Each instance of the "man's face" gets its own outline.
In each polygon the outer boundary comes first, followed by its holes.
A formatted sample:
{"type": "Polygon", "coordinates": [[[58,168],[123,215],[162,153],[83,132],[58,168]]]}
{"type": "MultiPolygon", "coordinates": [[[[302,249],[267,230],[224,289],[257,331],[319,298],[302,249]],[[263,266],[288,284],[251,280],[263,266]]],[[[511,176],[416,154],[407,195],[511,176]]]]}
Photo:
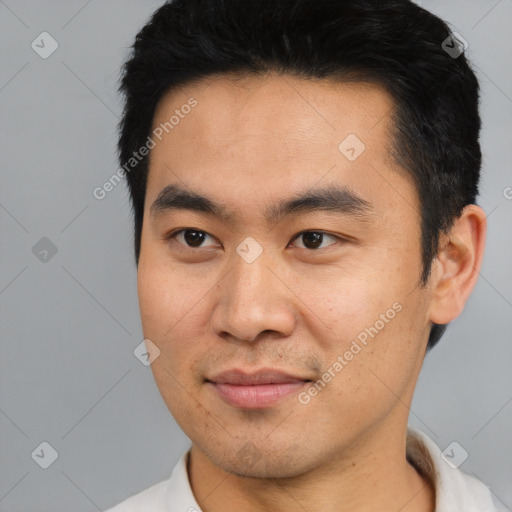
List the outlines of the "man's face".
{"type": "Polygon", "coordinates": [[[378,87],[360,84],[337,84],[271,75],[264,78],[251,77],[238,81],[216,76],[164,96],[155,113],[153,130],[174,116],[172,128],[151,151],[138,274],[139,299],[144,333],[162,352],[151,366],[159,389],[172,415],[190,439],[212,462],[226,470],[249,476],[293,476],[328,462],[334,455],[347,456],[370,439],[384,439],[390,431],[402,433],[428,338],[431,291],[418,285],[422,269],[420,239],[419,201],[413,184],[390,160],[392,99],[378,87]],[[184,207],[188,202],[171,197],[173,208],[151,208],[161,191],[170,185],[222,205],[223,216],[184,207]],[[247,375],[269,369],[289,374],[279,383],[242,386],[218,374],[235,369],[247,375]],[[304,195],[317,195],[312,199],[276,208],[304,195]],[[192,98],[198,103],[192,108],[183,107],[192,98]]]}

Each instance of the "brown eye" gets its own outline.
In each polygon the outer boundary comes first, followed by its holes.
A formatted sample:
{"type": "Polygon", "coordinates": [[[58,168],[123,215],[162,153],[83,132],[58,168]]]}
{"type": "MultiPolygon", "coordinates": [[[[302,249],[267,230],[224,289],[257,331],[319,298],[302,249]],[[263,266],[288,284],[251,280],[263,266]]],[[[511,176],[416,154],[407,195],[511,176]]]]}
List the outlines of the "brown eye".
{"type": "Polygon", "coordinates": [[[314,232],[307,232],[302,235],[302,240],[304,245],[309,249],[317,249],[322,243],[323,239],[323,235],[322,233],[314,232]]]}
{"type": "Polygon", "coordinates": [[[192,230],[185,230],[183,233],[183,237],[187,245],[191,246],[192,247],[198,247],[203,243],[205,238],[205,234],[203,232],[192,230]]]}
{"type": "MultiPolygon", "coordinates": [[[[294,240],[301,240],[303,246],[302,248],[314,250],[319,248],[326,239],[333,239],[335,244],[337,240],[338,241],[337,237],[328,234],[321,231],[306,231],[299,234],[294,240]]],[[[331,243],[327,245],[332,245],[331,243]]]]}
{"type": "MultiPolygon", "coordinates": [[[[170,234],[167,238],[167,240],[171,241],[175,240],[176,242],[189,248],[202,248],[211,247],[211,244],[207,246],[202,244],[210,238],[210,239],[214,240],[214,237],[203,231],[195,229],[182,229],[170,234]]],[[[212,244],[217,245],[219,244],[212,244]]]]}

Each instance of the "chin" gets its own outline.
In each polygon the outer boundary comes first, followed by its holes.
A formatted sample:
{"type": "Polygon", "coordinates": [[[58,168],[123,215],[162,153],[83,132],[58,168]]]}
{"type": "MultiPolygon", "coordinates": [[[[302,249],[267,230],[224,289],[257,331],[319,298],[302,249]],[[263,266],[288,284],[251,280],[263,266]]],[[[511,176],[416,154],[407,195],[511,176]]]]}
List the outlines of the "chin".
{"type": "Polygon", "coordinates": [[[316,466],[313,461],[305,455],[304,447],[294,444],[280,450],[270,444],[263,450],[258,449],[253,443],[248,442],[236,447],[236,451],[231,450],[220,453],[212,453],[212,449],[205,452],[213,463],[225,471],[230,472],[240,477],[251,478],[292,478],[305,474],[316,466]]]}

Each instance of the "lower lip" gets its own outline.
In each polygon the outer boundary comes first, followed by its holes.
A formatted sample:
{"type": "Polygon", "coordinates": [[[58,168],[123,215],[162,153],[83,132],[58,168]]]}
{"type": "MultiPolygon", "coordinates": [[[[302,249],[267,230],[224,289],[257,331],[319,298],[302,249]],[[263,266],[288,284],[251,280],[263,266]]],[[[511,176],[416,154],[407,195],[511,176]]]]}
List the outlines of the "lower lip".
{"type": "Polygon", "coordinates": [[[253,409],[259,409],[266,408],[275,404],[285,397],[297,392],[308,383],[304,381],[259,385],[234,385],[223,383],[219,383],[209,382],[224,401],[235,407],[253,409]]]}

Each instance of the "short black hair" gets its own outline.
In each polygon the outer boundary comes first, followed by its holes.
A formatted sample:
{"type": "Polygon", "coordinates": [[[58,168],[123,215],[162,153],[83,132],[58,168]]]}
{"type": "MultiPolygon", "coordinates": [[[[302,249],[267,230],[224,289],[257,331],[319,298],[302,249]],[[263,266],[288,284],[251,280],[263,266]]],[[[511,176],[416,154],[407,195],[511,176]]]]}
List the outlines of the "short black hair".
{"type": "MultiPolygon", "coordinates": [[[[151,132],[155,109],[162,96],[169,91],[216,74],[263,75],[271,71],[302,78],[368,82],[384,87],[394,100],[392,157],[413,179],[420,199],[422,262],[421,284],[427,284],[433,260],[439,249],[439,235],[449,229],[464,207],[476,202],[481,163],[479,139],[480,121],[478,108],[479,84],[462,51],[454,53],[449,48],[459,49],[447,23],[409,0],[173,0],[161,5],[137,35],[130,56],[123,66],[119,91],[125,95],[124,111],[119,126],[118,154],[123,168],[134,153],[143,146],[151,132]]],[[[148,156],[138,159],[126,175],[132,202],[135,258],[138,266],[148,171],[148,156]]],[[[433,324],[427,348],[434,347],[447,326],[433,324]]]]}

